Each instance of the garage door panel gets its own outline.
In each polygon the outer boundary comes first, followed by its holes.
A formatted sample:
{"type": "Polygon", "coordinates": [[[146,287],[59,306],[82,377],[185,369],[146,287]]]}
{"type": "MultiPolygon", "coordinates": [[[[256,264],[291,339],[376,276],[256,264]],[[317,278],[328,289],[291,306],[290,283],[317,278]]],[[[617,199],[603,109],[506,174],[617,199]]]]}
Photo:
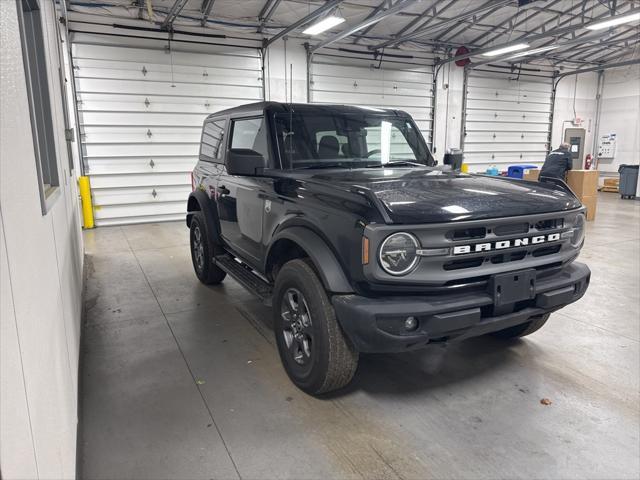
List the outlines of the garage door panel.
{"type": "Polygon", "coordinates": [[[465,152],[464,157],[466,163],[474,166],[474,171],[485,171],[490,165],[497,165],[501,169],[506,170],[507,166],[519,164],[530,164],[538,166],[542,165],[546,156],[546,151],[538,151],[536,152],[496,152],[492,153],[476,152],[465,152]]]}
{"type": "Polygon", "coordinates": [[[191,181],[189,172],[170,172],[168,173],[156,172],[152,174],[145,173],[135,174],[114,174],[96,175],[91,177],[91,185],[92,189],[118,188],[127,187],[154,187],[171,185],[178,186],[189,186],[191,181]]]}
{"type": "Polygon", "coordinates": [[[313,69],[314,81],[316,76],[320,79],[326,78],[347,79],[356,79],[392,82],[406,82],[414,84],[423,84],[425,77],[431,77],[431,70],[383,70],[366,67],[353,67],[336,64],[330,64],[314,63],[313,69]]]}
{"type": "Polygon", "coordinates": [[[183,204],[182,211],[186,211],[186,207],[187,199],[191,189],[183,186],[159,186],[153,190],[147,187],[139,188],[117,188],[106,190],[96,190],[93,195],[95,204],[101,209],[108,206],[128,205],[134,203],[145,203],[149,204],[167,202],[177,202],[183,204]]]}
{"type": "Polygon", "coordinates": [[[162,127],[147,128],[141,127],[130,127],[131,131],[123,131],[123,129],[116,127],[100,127],[86,126],[83,132],[83,143],[87,145],[92,144],[115,144],[138,143],[171,143],[175,144],[190,143],[199,143],[201,135],[200,127],[186,128],[177,130],[172,128],[162,127]]]}
{"type": "Polygon", "coordinates": [[[550,112],[551,103],[535,103],[519,101],[486,100],[473,99],[469,98],[467,102],[467,106],[468,110],[481,110],[495,112],[526,112],[546,113],[548,115],[550,112]]]}
{"type": "Polygon", "coordinates": [[[471,70],[466,77],[466,96],[464,104],[464,162],[470,164],[470,171],[484,171],[489,165],[497,165],[504,170],[509,164],[541,164],[546,157],[550,132],[552,103],[552,78],[543,76],[531,76],[508,72],[494,71],[483,72],[471,70]]]}
{"type": "MultiPolygon", "coordinates": [[[[74,58],[74,64],[78,72],[83,76],[94,76],[98,72],[105,74],[116,71],[124,71],[131,72],[122,75],[134,78],[147,78],[151,75],[162,73],[164,74],[173,72],[176,75],[201,75],[209,78],[222,77],[233,77],[229,71],[230,65],[223,65],[224,61],[207,65],[198,64],[194,65],[177,64],[171,65],[170,61],[166,63],[154,63],[147,61],[129,61],[102,59],[84,58],[74,58]]],[[[232,69],[234,71],[260,72],[259,61],[257,63],[251,62],[248,66],[234,58],[232,69]]],[[[254,76],[249,76],[253,80],[254,76]]]]}
{"type": "Polygon", "coordinates": [[[325,103],[354,104],[354,105],[371,106],[394,108],[404,108],[413,106],[420,102],[429,102],[429,97],[394,95],[389,95],[354,92],[318,91],[314,91],[314,98],[316,102],[325,103]]]}
{"type": "Polygon", "coordinates": [[[122,174],[142,174],[171,173],[190,173],[197,160],[197,156],[158,156],[150,157],[147,156],[143,157],[130,157],[126,158],[118,157],[109,157],[87,158],[87,162],[92,176],[122,174]]]}
{"type": "Polygon", "coordinates": [[[106,92],[115,92],[142,95],[155,95],[197,97],[206,97],[210,95],[221,98],[262,99],[262,85],[248,86],[227,86],[223,87],[212,85],[206,85],[195,83],[163,82],[108,79],[82,78],[76,78],[77,93],[106,92]]]}
{"type": "Polygon", "coordinates": [[[148,71],[145,75],[140,71],[121,69],[108,70],[101,68],[83,68],[79,70],[77,78],[90,79],[108,79],[137,81],[137,80],[153,82],[171,82],[177,84],[189,83],[193,81],[194,77],[202,77],[202,84],[214,86],[218,85],[239,86],[261,86],[261,78],[253,78],[249,72],[246,76],[213,75],[211,74],[203,75],[203,71],[185,73],[165,71],[160,72],[148,71]]]}
{"type": "Polygon", "coordinates": [[[179,122],[180,125],[193,127],[197,126],[201,128],[206,115],[198,114],[192,114],[150,113],[142,112],[138,113],[128,112],[81,112],[81,123],[88,125],[121,125],[144,126],[169,126],[179,122]]]}
{"type": "Polygon", "coordinates": [[[548,82],[544,80],[527,80],[514,78],[514,75],[508,73],[507,75],[496,72],[487,73],[486,76],[473,71],[473,75],[469,75],[467,84],[472,89],[479,87],[478,91],[484,89],[502,92],[541,93],[547,95],[549,94],[548,82]]]}
{"type": "Polygon", "coordinates": [[[180,155],[197,157],[199,150],[199,143],[185,144],[178,144],[166,143],[162,144],[156,143],[147,143],[145,144],[86,144],[84,149],[86,158],[107,157],[112,157],[149,156],[173,156],[180,155]]]}
{"type": "Polygon", "coordinates": [[[186,113],[201,114],[205,116],[217,110],[205,99],[199,103],[181,104],[177,102],[173,103],[161,103],[150,101],[148,105],[143,102],[117,101],[111,102],[83,101],[78,110],[83,112],[92,111],[132,112],[169,113],[186,113]]]}
{"type": "Polygon", "coordinates": [[[218,46],[212,45],[208,47],[211,53],[192,53],[175,49],[171,55],[165,50],[166,42],[159,40],[156,48],[134,48],[123,46],[113,46],[78,43],[74,44],[74,59],[114,60],[118,62],[127,62],[132,63],[170,65],[173,59],[174,65],[209,67],[223,68],[227,67],[235,69],[242,68],[260,71],[261,65],[261,60],[257,50],[242,47],[218,46]]]}
{"type": "Polygon", "coordinates": [[[191,189],[190,173],[197,162],[202,125],[206,116],[217,111],[263,99],[262,71],[261,58],[257,49],[215,45],[207,46],[207,53],[201,51],[202,46],[194,44],[192,52],[188,43],[180,42],[180,50],[165,51],[166,41],[128,38],[123,40],[93,34],[90,38],[80,35],[74,46],[74,59],[78,68],[74,71],[85,169],[91,180],[94,198],[96,225],[112,225],[184,218],[187,197],[191,189]],[[127,42],[114,46],[115,41],[127,42]]]}
{"type": "Polygon", "coordinates": [[[376,60],[363,53],[362,55],[354,54],[339,55],[335,54],[317,54],[313,56],[310,66],[310,102],[315,103],[335,103],[358,106],[389,108],[403,110],[411,115],[428,143],[431,139],[433,108],[432,88],[433,74],[433,66],[430,59],[418,59],[414,62],[408,61],[376,60]]]}
{"type": "Polygon", "coordinates": [[[330,93],[334,91],[352,92],[355,94],[366,94],[390,96],[431,97],[430,91],[415,88],[409,84],[395,84],[392,82],[373,82],[356,81],[349,79],[338,79],[325,77],[323,78],[314,80],[313,91],[330,93]]]}
{"type": "Polygon", "coordinates": [[[226,109],[242,104],[242,99],[228,99],[216,97],[215,95],[205,96],[171,96],[147,95],[120,93],[94,93],[82,92],[81,99],[78,106],[80,110],[85,102],[124,102],[139,105],[145,105],[145,109],[149,103],[149,109],[154,103],[165,104],[192,105],[210,105],[206,108],[212,112],[218,111],[217,108],[226,109]]]}

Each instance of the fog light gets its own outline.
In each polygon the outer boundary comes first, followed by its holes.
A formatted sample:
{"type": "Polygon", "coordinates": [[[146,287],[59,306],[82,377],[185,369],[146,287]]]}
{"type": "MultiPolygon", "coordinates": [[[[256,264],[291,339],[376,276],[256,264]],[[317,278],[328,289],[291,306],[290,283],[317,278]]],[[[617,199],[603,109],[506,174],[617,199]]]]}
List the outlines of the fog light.
{"type": "Polygon", "coordinates": [[[411,316],[406,318],[405,323],[405,328],[407,331],[411,331],[415,330],[418,326],[418,321],[415,317],[411,316]]]}

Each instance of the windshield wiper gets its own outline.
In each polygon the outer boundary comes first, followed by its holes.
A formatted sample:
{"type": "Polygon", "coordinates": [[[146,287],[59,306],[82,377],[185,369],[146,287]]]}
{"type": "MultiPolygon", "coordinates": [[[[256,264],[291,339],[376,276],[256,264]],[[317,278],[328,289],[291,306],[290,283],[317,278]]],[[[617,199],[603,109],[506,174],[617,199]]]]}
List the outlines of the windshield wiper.
{"type": "Polygon", "coordinates": [[[320,164],[298,167],[294,168],[294,170],[311,169],[318,169],[339,168],[345,168],[349,169],[352,168],[348,166],[341,163],[322,163],[324,164],[320,164]]]}
{"type": "Polygon", "coordinates": [[[385,163],[376,164],[367,166],[366,168],[383,168],[391,166],[413,166],[426,167],[426,165],[419,163],[410,161],[402,160],[398,160],[396,161],[392,161],[385,163]]]}

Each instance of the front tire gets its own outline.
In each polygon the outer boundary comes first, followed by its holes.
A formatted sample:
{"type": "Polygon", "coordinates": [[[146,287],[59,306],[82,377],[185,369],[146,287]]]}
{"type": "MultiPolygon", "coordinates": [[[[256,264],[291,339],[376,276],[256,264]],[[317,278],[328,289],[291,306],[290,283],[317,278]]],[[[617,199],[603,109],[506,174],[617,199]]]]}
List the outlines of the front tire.
{"type": "Polygon", "coordinates": [[[203,284],[210,285],[221,283],[227,274],[213,263],[212,249],[213,248],[208,235],[206,227],[206,221],[202,212],[198,211],[193,215],[190,225],[190,242],[192,262],[197,277],[203,284]]]}
{"type": "Polygon", "coordinates": [[[531,318],[531,320],[525,323],[491,333],[492,336],[503,339],[508,339],[524,337],[533,333],[540,329],[545,324],[551,315],[547,313],[543,315],[531,318]]]}
{"type": "Polygon", "coordinates": [[[321,282],[310,264],[306,260],[297,259],[287,262],[278,273],[275,284],[273,299],[274,327],[278,349],[283,365],[292,382],[302,390],[312,395],[317,395],[341,388],[350,382],[356,370],[358,362],[358,354],[344,334],[336,318],[334,309],[321,282]]]}

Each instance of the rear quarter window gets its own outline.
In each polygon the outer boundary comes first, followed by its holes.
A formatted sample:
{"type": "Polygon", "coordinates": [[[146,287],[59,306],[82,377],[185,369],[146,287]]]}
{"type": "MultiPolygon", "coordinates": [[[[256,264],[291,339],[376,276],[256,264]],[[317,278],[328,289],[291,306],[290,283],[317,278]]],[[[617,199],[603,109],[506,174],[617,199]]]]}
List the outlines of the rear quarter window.
{"type": "Polygon", "coordinates": [[[218,163],[222,163],[223,159],[223,142],[226,120],[222,119],[220,120],[206,121],[203,127],[199,159],[201,160],[218,163]]]}

